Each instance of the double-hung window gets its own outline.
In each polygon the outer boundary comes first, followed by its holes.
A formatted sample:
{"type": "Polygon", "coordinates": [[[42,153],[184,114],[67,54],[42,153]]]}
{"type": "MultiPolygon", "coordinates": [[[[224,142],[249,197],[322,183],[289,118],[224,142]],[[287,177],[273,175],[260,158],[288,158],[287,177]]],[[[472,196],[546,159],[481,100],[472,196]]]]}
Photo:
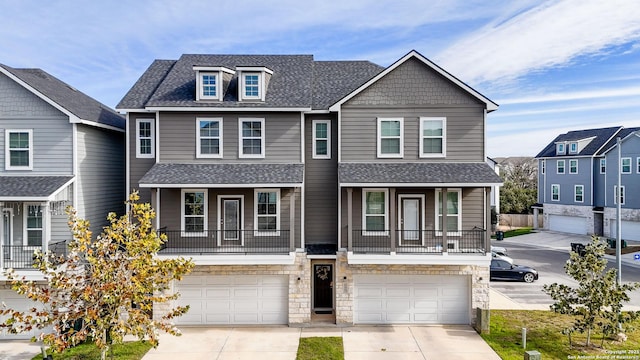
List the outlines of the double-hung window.
{"type": "Polygon", "coordinates": [[[569,160],[569,173],[572,174],[577,174],[578,172],[578,160],[569,160]]]}
{"type": "MultiPolygon", "coordinates": [[[[446,216],[447,222],[447,229],[446,227],[447,234],[455,235],[461,231],[462,224],[461,217],[461,202],[462,194],[461,189],[448,189],[446,195],[446,206],[447,212],[446,216]]],[[[443,192],[440,190],[436,190],[437,196],[436,212],[437,216],[436,223],[436,231],[443,231],[443,192]]]]}
{"type": "Polygon", "coordinates": [[[603,158],[601,159],[600,160],[600,174],[605,174],[606,172],[606,160],[607,159],[603,158]]]}
{"type": "Polygon", "coordinates": [[[575,142],[571,142],[569,146],[569,152],[572,154],[576,154],[578,151],[578,144],[575,142]]]}
{"type": "Polygon", "coordinates": [[[388,200],[389,194],[387,189],[363,189],[362,200],[362,213],[363,235],[387,235],[389,223],[388,218],[388,200]]]}
{"type": "Polygon", "coordinates": [[[378,118],[377,141],[377,156],[380,158],[402,158],[403,156],[404,141],[403,118],[378,118]]]}
{"type": "Polygon", "coordinates": [[[5,130],[5,170],[33,170],[33,132],[30,128],[25,130],[5,130]]]}
{"type": "Polygon", "coordinates": [[[218,97],[218,74],[214,73],[201,73],[201,98],[206,99],[212,98],[217,99],[218,97]]]}
{"type": "Polygon", "coordinates": [[[141,158],[154,158],[155,146],[154,141],[155,135],[154,133],[155,123],[154,119],[136,119],[136,157],[141,158]]]}
{"type": "Polygon", "coordinates": [[[26,234],[24,244],[27,246],[38,247],[42,246],[43,236],[43,213],[41,205],[25,204],[25,232],[26,234]]]}
{"type": "Polygon", "coordinates": [[[541,160],[541,174],[543,174],[544,176],[546,169],[546,160],[541,160]]]}
{"type": "Polygon", "coordinates": [[[254,220],[255,224],[256,235],[278,235],[280,228],[280,189],[257,189],[255,192],[255,198],[254,200],[256,205],[255,218],[254,220]]]}
{"type": "Polygon", "coordinates": [[[561,155],[565,154],[566,150],[565,144],[563,143],[558,143],[557,146],[556,150],[557,154],[561,154],[561,155]]]}
{"type": "Polygon", "coordinates": [[[631,159],[630,157],[626,157],[621,159],[621,173],[624,174],[631,174],[632,171],[630,170],[632,169],[631,164],[631,159]]]}
{"type": "Polygon", "coordinates": [[[182,190],[181,209],[181,217],[182,221],[181,225],[183,233],[188,234],[205,234],[208,228],[207,223],[208,214],[207,209],[207,190],[193,190],[182,190]]]}
{"type": "Polygon", "coordinates": [[[331,159],[331,125],[330,121],[326,120],[313,120],[312,123],[313,128],[312,151],[312,157],[315,159],[331,159]]]}
{"type": "Polygon", "coordinates": [[[265,158],[265,120],[256,118],[239,118],[239,125],[240,132],[239,137],[239,158],[265,158]]]}
{"type": "Polygon", "coordinates": [[[242,84],[243,98],[248,99],[258,99],[261,97],[260,90],[261,86],[260,82],[261,78],[261,74],[257,73],[242,73],[242,84]]]}
{"type": "Polygon", "coordinates": [[[554,201],[559,201],[560,199],[560,185],[558,184],[552,184],[551,187],[551,196],[552,196],[551,200],[554,201]]]}
{"type": "Polygon", "coordinates": [[[223,158],[223,136],[222,125],[223,123],[222,118],[196,118],[196,139],[197,143],[196,150],[196,156],[199,158],[223,158]]]}
{"type": "Polygon", "coordinates": [[[564,174],[565,172],[565,160],[558,160],[557,163],[557,174],[564,174]]]}
{"type": "Polygon", "coordinates": [[[420,157],[444,157],[446,154],[446,118],[440,117],[420,117],[420,124],[419,129],[420,133],[419,138],[420,157]]]}
{"type": "Polygon", "coordinates": [[[621,189],[619,196],[618,195],[618,186],[616,185],[614,185],[614,204],[617,204],[618,202],[618,196],[620,199],[620,204],[623,205],[625,204],[625,186],[620,186],[620,191],[621,189]]]}
{"type": "Polygon", "coordinates": [[[582,203],[584,200],[584,186],[582,185],[575,185],[574,188],[574,201],[577,202],[582,203]]]}

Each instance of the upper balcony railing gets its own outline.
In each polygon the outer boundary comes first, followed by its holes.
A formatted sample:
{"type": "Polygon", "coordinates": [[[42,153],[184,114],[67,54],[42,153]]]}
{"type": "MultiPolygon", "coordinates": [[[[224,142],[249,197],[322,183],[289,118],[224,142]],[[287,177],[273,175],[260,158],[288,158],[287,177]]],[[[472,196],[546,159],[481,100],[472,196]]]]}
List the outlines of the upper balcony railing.
{"type": "Polygon", "coordinates": [[[392,252],[399,254],[441,254],[445,252],[457,254],[486,254],[486,249],[485,242],[486,230],[482,229],[451,231],[446,234],[446,247],[442,245],[444,241],[442,231],[430,230],[392,230],[376,231],[354,230],[352,233],[352,242],[351,246],[348,250],[354,253],[367,254],[388,254],[392,252]],[[393,242],[391,237],[392,231],[395,236],[393,242]]]}
{"type": "Polygon", "coordinates": [[[159,232],[163,233],[167,236],[167,240],[162,246],[160,254],[182,254],[201,255],[224,254],[287,254],[295,250],[293,242],[291,240],[289,230],[262,231],[260,230],[211,230],[195,233],[184,232],[186,231],[160,229],[159,232]]]}
{"type": "MultiPolygon", "coordinates": [[[[14,245],[0,244],[0,252],[2,255],[1,264],[1,268],[5,269],[36,270],[33,266],[35,257],[34,254],[36,250],[45,251],[45,248],[40,246],[14,245]]],[[[48,244],[48,249],[54,256],[66,255],[67,249],[65,241],[48,244]]]]}

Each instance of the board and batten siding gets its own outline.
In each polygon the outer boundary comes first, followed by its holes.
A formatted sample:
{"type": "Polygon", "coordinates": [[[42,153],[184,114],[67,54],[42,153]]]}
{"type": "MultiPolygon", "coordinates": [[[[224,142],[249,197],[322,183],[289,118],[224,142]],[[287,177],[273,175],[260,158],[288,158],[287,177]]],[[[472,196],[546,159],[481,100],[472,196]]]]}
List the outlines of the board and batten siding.
{"type": "Polygon", "coordinates": [[[129,163],[129,192],[138,191],[140,198],[140,202],[151,203],[151,190],[147,188],[140,188],[139,181],[155,163],[155,158],[136,158],[136,119],[151,119],[155,121],[155,113],[130,113],[127,124],[129,149],[128,159],[129,163]]]}
{"type": "Polygon", "coordinates": [[[160,163],[238,163],[245,162],[300,163],[301,155],[300,150],[301,133],[300,113],[248,113],[244,114],[214,113],[160,113],[160,163]],[[196,158],[196,118],[223,118],[223,158],[196,158]],[[239,118],[252,118],[265,119],[265,158],[240,158],[238,152],[239,130],[239,118]]]}
{"type": "Polygon", "coordinates": [[[335,244],[337,237],[337,212],[338,208],[337,195],[337,183],[338,179],[337,170],[337,121],[335,115],[326,115],[318,116],[308,116],[305,120],[305,244],[309,245],[320,244],[335,244]],[[331,120],[331,159],[313,159],[313,120],[331,120]]]}
{"type": "Polygon", "coordinates": [[[76,182],[76,193],[79,216],[91,221],[91,230],[96,234],[100,234],[103,226],[108,224],[106,217],[109,212],[114,212],[119,215],[124,214],[125,188],[124,143],[125,133],[99,129],[94,127],[78,124],[77,128],[78,160],[78,172],[76,182]]]}

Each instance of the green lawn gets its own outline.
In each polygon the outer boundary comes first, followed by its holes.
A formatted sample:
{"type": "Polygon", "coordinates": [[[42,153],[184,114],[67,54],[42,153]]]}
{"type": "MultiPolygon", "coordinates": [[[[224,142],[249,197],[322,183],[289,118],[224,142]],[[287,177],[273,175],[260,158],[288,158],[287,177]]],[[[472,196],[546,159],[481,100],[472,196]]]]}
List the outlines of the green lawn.
{"type": "MultiPolygon", "coordinates": [[[[579,334],[573,334],[574,349],[570,349],[568,337],[560,332],[572,322],[571,317],[554,313],[550,311],[504,310],[491,310],[490,333],[481,335],[485,340],[500,356],[504,360],[521,360],[525,357],[521,336],[523,327],[527,328],[527,350],[538,350],[541,354],[541,358],[546,360],[555,359],[560,359],[564,360],[580,356],[594,356],[598,355],[605,359],[613,351],[618,350],[617,354],[628,355],[630,359],[640,359],[640,320],[633,323],[635,330],[627,333],[628,341],[619,343],[609,339],[605,339],[603,348],[600,348],[602,338],[601,333],[597,332],[592,336],[592,343],[596,346],[587,350],[584,346],[586,336],[579,334]]],[[[611,355],[610,359],[616,359],[615,355],[611,355]]]]}
{"type": "MultiPolygon", "coordinates": [[[[126,342],[120,345],[113,345],[112,352],[109,352],[107,358],[111,358],[111,354],[113,354],[113,359],[122,360],[139,360],[150,350],[151,346],[148,342],[138,341],[134,342],[126,342]]],[[[95,345],[87,343],[88,344],[82,344],[76,347],[68,349],[59,354],[53,354],[53,360],[91,360],[100,359],[100,350],[95,345]]],[[[32,360],[42,360],[43,358],[41,354],[40,354],[32,358],[32,360]]],[[[51,354],[51,352],[47,352],[47,354],[51,354]]]]}
{"type": "MultiPolygon", "coordinates": [[[[518,228],[512,230],[504,231],[504,238],[512,237],[531,233],[532,229],[531,227],[526,227],[522,228],[518,228]]],[[[495,235],[492,235],[492,239],[495,239],[495,235]]]]}
{"type": "Polygon", "coordinates": [[[344,360],[343,340],[342,337],[310,337],[308,338],[300,338],[300,340],[296,360],[344,360]]]}

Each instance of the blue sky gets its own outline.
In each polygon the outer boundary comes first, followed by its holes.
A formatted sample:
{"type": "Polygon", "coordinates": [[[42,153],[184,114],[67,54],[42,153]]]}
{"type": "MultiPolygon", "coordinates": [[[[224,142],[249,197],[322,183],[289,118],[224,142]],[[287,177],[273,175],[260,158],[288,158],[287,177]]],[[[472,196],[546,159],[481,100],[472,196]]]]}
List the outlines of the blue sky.
{"type": "Polygon", "coordinates": [[[487,117],[487,154],[492,157],[511,156],[534,156],[558,134],[575,129],[611,126],[640,126],[640,4],[633,0],[502,1],[448,0],[380,0],[304,1],[296,0],[254,1],[234,0],[200,1],[196,0],[76,1],[0,0],[0,63],[19,68],[41,68],[109,106],[114,107],[154,59],[176,59],[184,53],[273,54],[313,54],[316,60],[369,60],[386,67],[414,48],[501,106],[487,117]]]}

